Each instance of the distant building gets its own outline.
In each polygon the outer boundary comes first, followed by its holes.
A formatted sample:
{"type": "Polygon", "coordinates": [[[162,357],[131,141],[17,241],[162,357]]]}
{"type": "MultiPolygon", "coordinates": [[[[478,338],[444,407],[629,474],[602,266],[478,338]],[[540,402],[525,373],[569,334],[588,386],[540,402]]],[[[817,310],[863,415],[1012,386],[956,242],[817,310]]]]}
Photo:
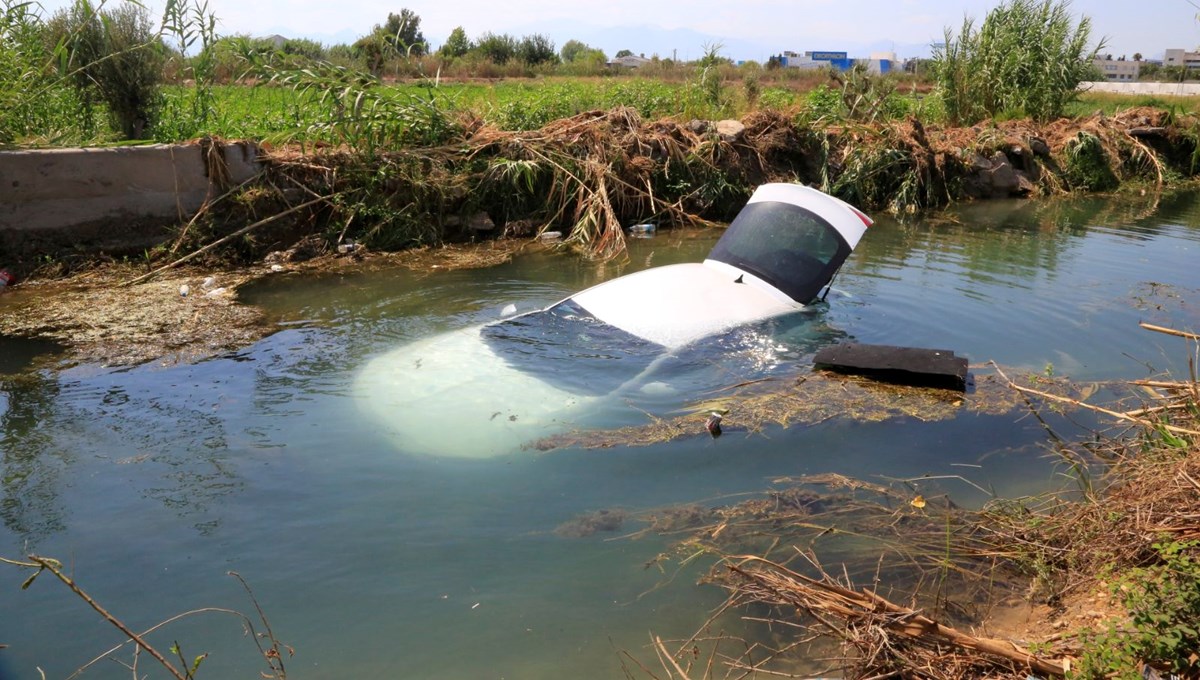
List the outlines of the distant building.
{"type": "Polygon", "coordinates": [[[613,66],[629,68],[639,68],[653,61],[643,56],[627,55],[621,57],[617,57],[609,62],[609,66],[613,66]]]}
{"type": "Polygon", "coordinates": [[[1200,69],[1200,53],[1187,51],[1183,49],[1166,49],[1162,64],[1165,66],[1183,66],[1190,69],[1200,69]]]}
{"type": "Polygon", "coordinates": [[[1132,82],[1138,80],[1140,72],[1140,61],[1115,60],[1108,58],[1096,58],[1093,62],[1094,66],[1098,69],[1107,81],[1132,82]]]}
{"type": "Polygon", "coordinates": [[[865,65],[868,71],[875,74],[882,74],[890,72],[894,66],[898,66],[895,54],[890,52],[872,53],[869,58],[861,59],[850,59],[847,52],[837,51],[807,51],[802,54],[791,51],[785,51],[780,58],[780,64],[785,67],[809,70],[823,68],[833,68],[843,72],[850,69],[852,65],[857,63],[865,65]]]}
{"type": "Polygon", "coordinates": [[[826,51],[807,51],[802,54],[791,51],[784,51],[780,64],[786,67],[808,70],[831,67],[844,71],[849,69],[851,63],[846,52],[826,51]]]}

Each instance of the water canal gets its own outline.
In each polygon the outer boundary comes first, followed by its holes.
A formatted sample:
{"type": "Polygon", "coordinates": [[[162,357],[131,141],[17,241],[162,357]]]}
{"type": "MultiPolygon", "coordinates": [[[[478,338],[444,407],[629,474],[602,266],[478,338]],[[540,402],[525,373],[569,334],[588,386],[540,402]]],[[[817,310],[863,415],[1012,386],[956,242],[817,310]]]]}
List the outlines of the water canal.
{"type": "MultiPolygon", "coordinates": [[[[760,491],[779,476],[828,472],[877,478],[963,473],[1001,495],[1027,494],[1059,483],[1039,425],[1021,414],[859,423],[844,419],[713,440],[703,435],[648,447],[520,452],[479,460],[414,456],[372,427],[354,393],[355,373],[372,358],[420,338],[493,319],[508,305],[531,310],[607,278],[648,266],[702,259],[718,234],[702,232],[635,240],[627,264],[598,265],[551,253],[529,255],[494,269],[420,274],[403,270],[268,281],[241,293],[277,318],[280,331],[243,351],[190,365],[24,372],[38,344],[0,340],[0,557],[35,552],[60,558],[89,593],[136,630],[202,606],[253,609],[227,571],[236,570],[252,585],[278,636],[297,650],[288,668],[292,678],[608,678],[621,676],[619,649],[654,663],[647,636],[688,637],[723,597],[717,589],[694,585],[697,570],[670,576],[642,566],[665,547],[658,538],[559,537],[553,529],[581,513],[612,507],[637,512],[677,503],[719,503],[760,491]]],[[[600,414],[598,424],[625,425],[676,409],[705,389],[756,375],[805,371],[817,346],[840,339],[952,349],[972,360],[1088,381],[1134,378],[1187,366],[1184,342],[1137,329],[1139,319],[1194,330],[1200,326],[1200,192],[1182,192],[1165,198],[986,203],[903,224],[880,218],[843,270],[827,303],[805,316],[709,347],[684,385],[600,414]]],[[[121,638],[64,588],[46,579],[20,591],[24,573],[0,568],[0,645],[0,678],[64,677],[121,638]]],[[[213,614],[185,619],[152,638],[166,648],[177,639],[188,657],[209,651],[200,678],[255,677],[261,667],[237,620],[213,614]]],[[[84,677],[129,677],[126,668],[104,660],[84,677]]],[[[964,504],[985,501],[978,490],[947,487],[964,504]]]]}

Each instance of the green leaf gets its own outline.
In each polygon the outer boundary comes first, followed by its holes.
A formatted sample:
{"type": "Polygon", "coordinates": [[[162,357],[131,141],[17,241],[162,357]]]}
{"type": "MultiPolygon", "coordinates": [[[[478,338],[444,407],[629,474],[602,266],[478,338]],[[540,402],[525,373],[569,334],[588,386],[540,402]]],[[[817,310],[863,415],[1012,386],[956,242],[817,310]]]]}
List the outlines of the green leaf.
{"type": "Polygon", "coordinates": [[[21,587],[22,591],[28,589],[33,583],[38,576],[44,571],[44,567],[40,568],[35,572],[27,579],[22,583],[21,587]]]}

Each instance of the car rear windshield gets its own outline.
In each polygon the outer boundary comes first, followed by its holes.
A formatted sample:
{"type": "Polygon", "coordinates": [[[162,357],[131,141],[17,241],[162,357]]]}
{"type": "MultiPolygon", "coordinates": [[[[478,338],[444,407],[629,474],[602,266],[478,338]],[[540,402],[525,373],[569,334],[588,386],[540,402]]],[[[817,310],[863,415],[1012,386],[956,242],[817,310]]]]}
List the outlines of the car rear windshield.
{"type": "Polygon", "coordinates": [[[729,264],[758,276],[785,293],[795,301],[805,303],[812,301],[829,281],[850,253],[850,247],[830,223],[811,211],[790,203],[764,201],[749,204],[741,211],[711,252],[708,258],[729,264]]]}

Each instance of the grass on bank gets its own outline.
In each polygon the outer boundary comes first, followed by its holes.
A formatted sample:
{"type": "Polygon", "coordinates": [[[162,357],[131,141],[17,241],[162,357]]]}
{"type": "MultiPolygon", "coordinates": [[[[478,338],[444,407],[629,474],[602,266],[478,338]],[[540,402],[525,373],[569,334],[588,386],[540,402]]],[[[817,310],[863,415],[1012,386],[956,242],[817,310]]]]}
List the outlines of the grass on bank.
{"type": "MultiPolygon", "coordinates": [[[[804,121],[836,123],[849,117],[838,82],[824,75],[821,80],[803,82],[803,87],[732,80],[723,82],[715,102],[688,83],[633,77],[604,79],[561,77],[530,79],[509,79],[493,82],[440,82],[434,88],[424,82],[410,82],[380,86],[380,95],[393,101],[430,100],[447,114],[470,115],[505,130],[535,130],[553,121],[591,110],[606,110],[623,105],[634,109],[644,118],[703,119],[742,118],[754,111],[777,111],[804,121]]],[[[227,139],[304,140],[327,119],[328,111],[316,105],[315,98],[284,86],[214,85],[211,117],[204,125],[195,119],[190,107],[194,94],[193,86],[173,85],[164,87],[162,115],[154,131],[155,142],[180,142],[206,135],[227,139]]],[[[1137,107],[1160,108],[1181,115],[1200,113],[1200,97],[1087,92],[1067,108],[1068,117],[1084,117],[1099,112],[1111,115],[1137,107]]],[[[890,89],[886,103],[868,103],[884,112],[883,120],[915,116],[925,124],[936,124],[940,117],[937,101],[903,80],[882,80],[890,89]]],[[[69,131],[74,110],[68,101],[46,100],[46,134],[24,140],[31,145],[103,144],[117,141],[109,132],[87,137],[69,131]]]]}

